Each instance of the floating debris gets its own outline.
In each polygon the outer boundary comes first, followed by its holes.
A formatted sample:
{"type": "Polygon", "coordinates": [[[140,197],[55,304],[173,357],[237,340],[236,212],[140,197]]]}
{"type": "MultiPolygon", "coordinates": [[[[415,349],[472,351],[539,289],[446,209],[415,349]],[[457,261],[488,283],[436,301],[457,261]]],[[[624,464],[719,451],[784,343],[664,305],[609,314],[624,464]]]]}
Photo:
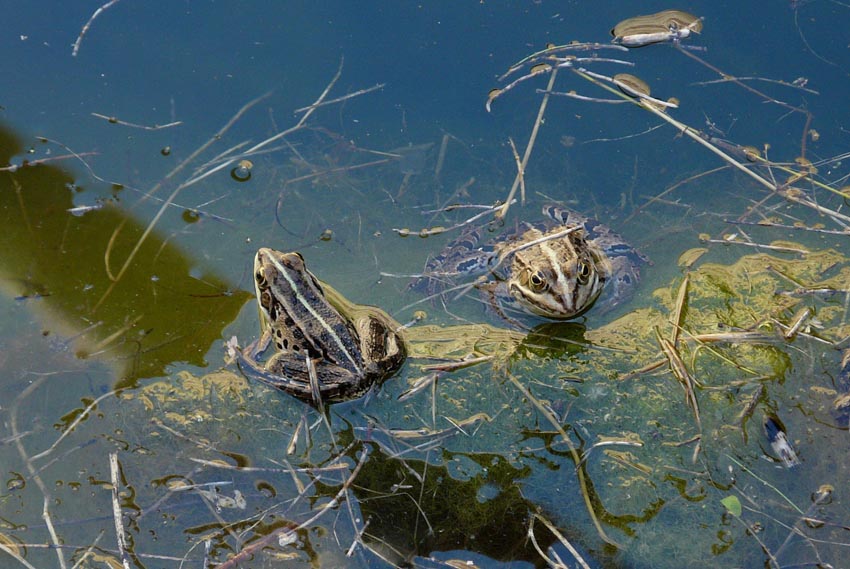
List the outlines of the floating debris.
{"type": "Polygon", "coordinates": [[[640,47],[660,42],[677,41],[689,37],[691,33],[700,33],[702,29],[702,19],[686,12],[675,10],[667,10],[658,13],[630,18],[619,23],[612,29],[613,43],[629,47],[640,47]]]}
{"type": "Polygon", "coordinates": [[[67,209],[68,212],[75,216],[80,217],[85,214],[90,212],[99,210],[103,208],[106,202],[99,202],[95,204],[88,206],[80,206],[72,208],[67,209]]]}
{"type": "Polygon", "coordinates": [[[645,81],[631,74],[624,73],[620,73],[611,78],[611,81],[625,94],[631,97],[641,99],[645,104],[649,104],[658,110],[662,111],[666,108],[678,108],[678,102],[675,98],[665,101],[655,98],[651,96],[651,88],[645,81]]]}
{"type": "Polygon", "coordinates": [[[238,182],[244,182],[250,180],[252,176],[253,163],[249,160],[243,158],[231,171],[231,177],[238,182]]]}
{"type": "Polygon", "coordinates": [[[613,80],[616,86],[624,93],[630,96],[639,98],[649,96],[651,95],[651,89],[647,83],[641,79],[631,74],[622,73],[614,75],[613,80]]]}
{"type": "Polygon", "coordinates": [[[768,440],[774,453],[779,456],[783,464],[787,468],[791,468],[800,464],[800,461],[794,449],[788,439],[785,428],[781,421],[775,415],[766,415],[764,422],[764,428],[768,440]]]}
{"type": "Polygon", "coordinates": [[[194,223],[200,220],[201,215],[199,211],[192,209],[187,209],[183,211],[181,216],[184,222],[189,223],[194,223]]]}

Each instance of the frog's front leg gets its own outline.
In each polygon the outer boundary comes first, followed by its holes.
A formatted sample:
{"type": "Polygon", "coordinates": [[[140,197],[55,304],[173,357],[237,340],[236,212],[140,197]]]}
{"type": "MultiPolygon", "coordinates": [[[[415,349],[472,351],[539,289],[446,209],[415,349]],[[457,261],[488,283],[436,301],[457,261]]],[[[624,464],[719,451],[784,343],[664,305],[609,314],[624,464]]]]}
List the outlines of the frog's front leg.
{"type": "Polygon", "coordinates": [[[523,311],[516,306],[516,302],[509,292],[506,281],[488,281],[475,284],[488,312],[492,313],[506,322],[511,326],[518,329],[528,328],[526,326],[508,314],[508,312],[517,312],[522,313],[523,311]]]}
{"type": "Polygon", "coordinates": [[[258,361],[272,343],[272,335],[270,331],[265,331],[261,336],[243,349],[236,348],[231,351],[231,355],[245,376],[265,383],[274,385],[275,375],[267,370],[267,364],[263,364],[258,361]]]}
{"type": "Polygon", "coordinates": [[[243,349],[239,353],[243,358],[254,362],[255,364],[258,357],[265,353],[272,341],[272,336],[271,331],[267,330],[262,333],[262,335],[243,349]]]}
{"type": "Polygon", "coordinates": [[[432,296],[440,293],[456,283],[458,279],[473,278],[489,271],[495,259],[495,253],[492,247],[487,245],[481,246],[481,228],[469,228],[451,242],[437,255],[431,258],[426,264],[422,275],[413,280],[409,285],[409,289],[427,293],[432,296]]]}

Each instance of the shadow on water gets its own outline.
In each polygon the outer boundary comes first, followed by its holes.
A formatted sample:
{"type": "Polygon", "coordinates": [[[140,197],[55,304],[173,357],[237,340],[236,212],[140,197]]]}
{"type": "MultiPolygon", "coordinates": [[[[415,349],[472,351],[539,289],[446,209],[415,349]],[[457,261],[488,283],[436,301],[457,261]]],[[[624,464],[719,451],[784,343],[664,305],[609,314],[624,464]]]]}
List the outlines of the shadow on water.
{"type": "MultiPolygon", "coordinates": [[[[146,227],[120,206],[120,188],[113,188],[113,196],[98,200],[98,210],[75,214],[74,194],[85,191],[58,162],[38,164],[0,172],[0,221],[3,227],[0,278],[4,292],[37,314],[46,338],[57,338],[80,359],[91,358],[108,363],[116,379],[116,388],[133,387],[138,379],[163,376],[171,363],[182,362],[198,366],[207,365],[203,358],[213,343],[221,337],[221,329],[232,321],[250,296],[224,281],[160,236],[153,234],[145,241],[135,261],[104,302],[99,301],[113,282],[113,276],[146,227]]],[[[0,131],[0,163],[8,164],[23,148],[14,134],[4,129],[0,131]]],[[[34,346],[36,354],[45,348],[34,346]]]]}

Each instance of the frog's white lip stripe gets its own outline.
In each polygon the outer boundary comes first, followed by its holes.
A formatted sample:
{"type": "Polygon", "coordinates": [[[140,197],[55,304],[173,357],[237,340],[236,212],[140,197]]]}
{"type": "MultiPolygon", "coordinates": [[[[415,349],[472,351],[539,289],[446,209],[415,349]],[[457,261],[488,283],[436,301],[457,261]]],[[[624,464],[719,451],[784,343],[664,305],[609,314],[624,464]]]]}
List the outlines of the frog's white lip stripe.
{"type": "Polygon", "coordinates": [[[294,293],[297,300],[321,325],[327,332],[340,349],[346,356],[351,363],[353,367],[358,373],[362,372],[362,368],[352,356],[342,341],[336,333],[328,324],[314,309],[301,294],[297,285],[291,278],[286,268],[282,266],[276,258],[272,255],[267,255],[271,262],[285,278],[288,282],[294,293]]]}

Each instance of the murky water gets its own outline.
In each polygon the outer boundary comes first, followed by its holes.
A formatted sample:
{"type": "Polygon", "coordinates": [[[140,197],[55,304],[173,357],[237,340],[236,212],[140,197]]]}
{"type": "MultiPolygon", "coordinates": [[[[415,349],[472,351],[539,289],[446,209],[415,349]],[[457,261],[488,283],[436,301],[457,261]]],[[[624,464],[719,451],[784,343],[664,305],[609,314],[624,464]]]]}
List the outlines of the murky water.
{"type": "MultiPolygon", "coordinates": [[[[511,333],[470,294],[441,306],[407,290],[408,280],[457,233],[418,238],[419,229],[458,224],[471,212],[433,212],[449,203],[486,204],[505,198],[517,172],[510,140],[523,155],[549,75],[528,79],[495,99],[486,113],[487,94],[513,63],[553,42],[609,42],[613,24],[651,9],[628,1],[606,10],[549,2],[419,5],[196,3],[155,7],[123,0],[98,13],[72,56],[73,44],[96,7],[30,3],[11,13],[4,39],[0,190],[2,225],[0,432],[0,555],[9,566],[295,566],[545,566],[548,559],[596,567],[840,566],[849,543],[846,401],[850,380],[840,369],[850,334],[847,189],[848,46],[831,31],[848,27],[850,7],[824,0],[739,7],[762,18],[745,22],[707,2],[677,7],[705,17],[703,33],[685,42],[708,50],[683,52],[670,45],[577,52],[595,74],[633,73],[651,84],[653,97],[680,99],[668,115],[693,128],[775,187],[772,191],[646,109],[551,96],[524,178],[529,203],[511,209],[507,223],[538,219],[541,203],[558,200],[613,227],[652,259],[634,300],[612,312],[595,309],[580,320],[511,333]],[[425,309],[428,319],[414,328],[418,351],[493,356],[484,363],[445,373],[413,398],[401,397],[432,361],[412,356],[401,372],[365,399],[332,406],[327,417],[281,393],[248,382],[225,359],[224,341],[235,334],[243,345],[259,334],[251,280],[252,255],[258,246],[301,251],[312,271],[353,301],[381,306],[403,324],[425,309]],[[798,461],[771,444],[765,428],[781,424],[798,461]],[[748,160],[743,146],[756,147],[771,166],[748,160]],[[324,106],[308,110],[330,83],[324,106]]],[[[564,67],[553,89],[597,99],[625,100],[564,67]]]]}

